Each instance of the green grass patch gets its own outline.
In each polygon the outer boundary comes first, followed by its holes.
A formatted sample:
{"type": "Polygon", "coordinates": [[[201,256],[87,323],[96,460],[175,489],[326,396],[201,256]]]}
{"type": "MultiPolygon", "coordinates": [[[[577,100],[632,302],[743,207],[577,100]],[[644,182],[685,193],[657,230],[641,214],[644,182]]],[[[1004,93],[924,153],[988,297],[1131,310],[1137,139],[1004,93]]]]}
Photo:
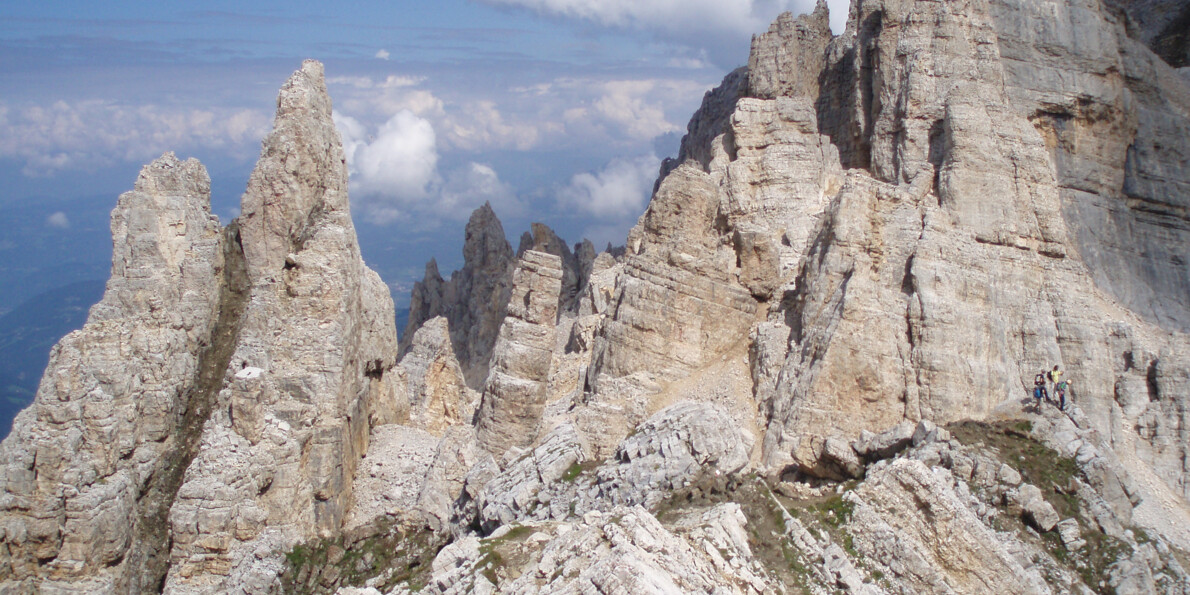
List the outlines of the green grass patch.
{"type": "Polygon", "coordinates": [[[1024,481],[1037,486],[1062,518],[1079,517],[1080,502],[1075,493],[1075,479],[1082,476],[1075,459],[1063,455],[1032,438],[1032,423],[1027,420],[990,423],[967,421],[949,425],[948,429],[957,440],[968,445],[981,444],[998,453],[1000,460],[1007,463],[1020,473],[1024,481]]]}
{"type": "MultiPolygon", "coordinates": [[[[1087,588],[1096,593],[1114,595],[1114,590],[1106,581],[1108,567],[1130,552],[1130,546],[1085,523],[1080,514],[1081,502],[1076,493],[1076,480],[1083,476],[1074,458],[1063,456],[1032,437],[1032,422],[1023,420],[991,423],[969,421],[952,424],[947,428],[957,440],[967,445],[980,444],[997,453],[1000,459],[1019,471],[1024,482],[1036,485],[1062,518],[1073,518],[1079,522],[1081,538],[1087,543],[1077,550],[1067,550],[1056,530],[1040,533],[1040,544],[1058,564],[1075,572],[1087,588]]],[[[996,522],[998,530],[1014,530],[1023,537],[1029,534],[1020,518],[999,514],[996,522]]],[[[1149,538],[1140,528],[1132,528],[1137,540],[1142,543],[1149,538]]],[[[1047,580],[1056,585],[1056,578],[1047,573],[1047,580]]]]}
{"type": "Polygon", "coordinates": [[[835,495],[816,505],[815,507],[822,521],[833,528],[837,529],[849,522],[854,510],[854,505],[850,502],[844,499],[842,495],[835,495]]]}
{"type": "Polygon", "coordinates": [[[413,529],[399,525],[388,519],[382,520],[354,531],[349,535],[340,535],[334,538],[313,540],[296,546],[285,554],[286,566],[281,575],[283,592],[299,594],[332,593],[341,587],[361,587],[368,580],[387,573],[388,577],[380,587],[384,592],[402,583],[415,592],[424,587],[429,578],[431,561],[447,542],[446,538],[423,529],[413,529]]]}
{"type": "Polygon", "coordinates": [[[566,469],[561,478],[562,482],[573,483],[582,475],[598,467],[598,461],[589,460],[582,462],[576,462],[566,469]]]}
{"type": "Polygon", "coordinates": [[[504,534],[498,537],[491,537],[481,541],[479,548],[481,556],[475,567],[494,585],[499,585],[498,570],[507,565],[505,554],[500,550],[511,543],[523,541],[536,531],[533,527],[522,525],[515,525],[504,534]]]}

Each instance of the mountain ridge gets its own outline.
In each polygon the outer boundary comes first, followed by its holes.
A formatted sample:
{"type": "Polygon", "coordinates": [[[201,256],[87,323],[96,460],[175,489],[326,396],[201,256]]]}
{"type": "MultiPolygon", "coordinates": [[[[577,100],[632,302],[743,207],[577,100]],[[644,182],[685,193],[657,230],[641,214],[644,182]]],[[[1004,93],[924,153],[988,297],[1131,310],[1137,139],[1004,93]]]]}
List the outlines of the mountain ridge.
{"type": "Polygon", "coordinates": [[[166,155],[146,167],[113,214],[113,276],[85,328],[57,345],[37,396],[0,447],[0,578],[5,589],[97,592],[582,593],[1187,592],[1190,525],[1183,412],[1190,388],[1189,169],[1190,83],[1139,40],[1118,7],[1096,0],[855,0],[843,35],[832,35],[825,3],[799,18],[784,14],[753,40],[749,63],[705,96],[675,159],[664,162],[652,199],[620,251],[566,245],[545,225],[534,225],[514,252],[490,206],[475,211],[467,227],[463,268],[445,280],[432,260],[413,292],[406,331],[398,343],[392,296],[360,256],[347,198],[347,174],[320,63],[308,61],[280,89],[276,119],[243,199],[243,215],[226,228],[209,211],[210,180],[199,162],[166,155]],[[1067,410],[1030,398],[1035,376],[1056,364],[1074,384],[1067,410]]]}

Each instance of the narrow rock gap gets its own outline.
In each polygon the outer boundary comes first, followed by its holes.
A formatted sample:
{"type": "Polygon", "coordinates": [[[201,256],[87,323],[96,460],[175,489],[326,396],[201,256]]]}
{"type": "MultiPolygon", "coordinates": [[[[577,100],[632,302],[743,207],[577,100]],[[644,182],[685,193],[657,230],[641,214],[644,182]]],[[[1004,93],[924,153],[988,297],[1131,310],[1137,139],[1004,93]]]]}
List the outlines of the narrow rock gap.
{"type": "Polygon", "coordinates": [[[242,316],[248,303],[250,284],[237,221],[233,221],[223,230],[224,266],[218,305],[218,318],[212,329],[209,344],[199,353],[198,372],[183,397],[185,411],[176,432],[177,445],[157,466],[139,498],[133,545],[129,557],[129,583],[122,586],[121,592],[162,593],[169,566],[169,556],[172,543],[168,516],[187,469],[197,454],[204,424],[211,414],[226,371],[237,344],[242,316]]]}
{"type": "Polygon", "coordinates": [[[1167,26],[1154,40],[1153,49],[1166,63],[1175,68],[1190,66],[1190,13],[1190,6],[1184,6],[1181,14],[1170,22],[1167,26]]]}
{"type": "Polygon", "coordinates": [[[928,160],[933,166],[933,174],[932,189],[938,201],[938,206],[942,206],[941,181],[942,168],[948,152],[944,121],[939,118],[931,127],[929,131],[928,142],[929,149],[928,160]]]}
{"type": "Polygon", "coordinates": [[[1147,368],[1146,375],[1146,381],[1148,392],[1150,402],[1156,402],[1160,401],[1160,392],[1158,382],[1157,368],[1158,360],[1152,360],[1147,368]]]}

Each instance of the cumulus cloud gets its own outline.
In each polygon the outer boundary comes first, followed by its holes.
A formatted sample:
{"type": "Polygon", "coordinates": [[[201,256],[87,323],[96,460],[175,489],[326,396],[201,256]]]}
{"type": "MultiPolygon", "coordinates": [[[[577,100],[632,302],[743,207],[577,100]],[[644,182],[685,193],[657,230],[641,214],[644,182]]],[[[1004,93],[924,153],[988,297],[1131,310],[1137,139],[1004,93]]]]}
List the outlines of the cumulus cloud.
{"type": "Polygon", "coordinates": [[[259,140],[269,131],[270,118],[260,111],[234,108],[197,109],[151,105],[129,105],[97,100],[84,100],[73,102],[59,101],[46,106],[0,106],[0,157],[24,161],[23,174],[30,176],[45,176],[69,168],[88,170],[110,165],[118,161],[142,162],[150,160],[166,150],[192,150],[196,148],[214,148],[236,157],[247,158],[256,154],[259,140]]]}
{"type": "Polygon", "coordinates": [[[482,100],[469,103],[461,109],[447,114],[443,123],[446,128],[448,139],[453,146],[465,150],[480,150],[492,148],[513,148],[526,151],[539,143],[539,131],[537,125],[524,123],[509,123],[493,101],[482,100]]]}
{"type": "Polygon", "coordinates": [[[697,106],[697,100],[712,83],[686,79],[636,79],[616,80],[558,79],[547,85],[517,90],[525,97],[537,97],[534,101],[555,106],[555,111],[542,119],[554,118],[569,139],[581,139],[586,143],[599,142],[637,152],[643,141],[650,141],[656,137],[680,132],[685,129],[676,122],[683,122],[697,106]]]}
{"type": "MultiPolygon", "coordinates": [[[[589,21],[600,25],[612,27],[648,29],[686,39],[709,33],[714,35],[738,37],[765,30],[778,14],[785,11],[800,13],[814,9],[815,0],[654,0],[647,2],[636,0],[482,0],[490,4],[520,6],[541,13],[589,21]]],[[[845,22],[849,4],[848,0],[829,0],[833,25],[845,22]]]]}
{"type": "Polygon", "coordinates": [[[438,136],[431,122],[407,110],[398,113],[372,132],[355,118],[336,112],[333,117],[342,138],[349,171],[353,204],[368,222],[384,225],[416,215],[422,227],[433,227],[438,220],[466,218],[470,211],[487,201],[507,212],[518,211],[521,207],[512,188],[501,180],[492,166],[473,162],[442,175],[439,170],[438,136]]]}
{"type": "Polygon", "coordinates": [[[46,220],[46,225],[50,227],[61,229],[70,229],[70,222],[66,214],[61,211],[57,211],[48,216],[46,220]]]}
{"type": "Polygon", "coordinates": [[[345,112],[365,117],[381,118],[390,119],[404,110],[422,118],[441,119],[445,114],[443,101],[432,92],[420,87],[426,78],[391,74],[383,78],[366,76],[346,76],[329,78],[327,82],[337,107],[345,112]]]}
{"type": "MultiPolygon", "coordinates": [[[[418,77],[394,75],[389,75],[382,80],[374,79],[368,76],[346,76],[330,77],[326,79],[327,85],[347,85],[360,89],[391,89],[417,86],[426,80],[424,77],[418,77]]],[[[382,50],[385,54],[387,60],[387,53],[382,50]]]]}
{"type": "Polygon", "coordinates": [[[704,70],[678,77],[624,78],[563,77],[519,87],[478,87],[431,89],[424,77],[394,74],[375,76],[347,76],[328,79],[337,109],[364,122],[383,122],[406,110],[429,122],[436,131],[438,150],[445,155],[455,150],[476,153],[497,150],[529,151],[549,147],[560,150],[571,147],[596,145],[638,152],[642,141],[684,130],[685,122],[705,91],[718,82],[718,74],[704,70]]]}
{"type": "Polygon", "coordinates": [[[385,49],[381,49],[376,52],[374,57],[383,60],[388,60],[391,54],[385,49]]]}
{"type": "Polygon", "coordinates": [[[615,159],[598,172],[587,172],[574,175],[569,184],[559,192],[558,200],[563,208],[575,208],[589,215],[606,220],[632,218],[639,216],[650,198],[652,187],[658,174],[660,159],[653,154],[630,159],[615,159]]]}
{"type": "Polygon", "coordinates": [[[511,186],[500,180],[495,170],[490,165],[472,162],[465,166],[451,172],[443,185],[437,207],[442,214],[456,218],[460,215],[467,214],[488,201],[501,216],[516,215],[523,211],[524,206],[517,198],[511,186]]]}
{"type": "Polygon", "coordinates": [[[631,138],[638,140],[648,140],[665,133],[680,130],[676,125],[666,120],[664,111],[658,103],[649,103],[645,97],[657,87],[655,81],[642,80],[640,81],[615,81],[604,84],[604,94],[593,103],[594,110],[600,117],[618,126],[631,138]]]}
{"type": "Polygon", "coordinates": [[[372,217],[384,223],[397,219],[409,205],[428,198],[440,182],[437,169],[438,157],[436,134],[430,122],[407,110],[403,110],[384,123],[374,134],[369,134],[363,125],[352,117],[336,113],[333,116],[341,135],[350,173],[350,190],[372,217]]]}

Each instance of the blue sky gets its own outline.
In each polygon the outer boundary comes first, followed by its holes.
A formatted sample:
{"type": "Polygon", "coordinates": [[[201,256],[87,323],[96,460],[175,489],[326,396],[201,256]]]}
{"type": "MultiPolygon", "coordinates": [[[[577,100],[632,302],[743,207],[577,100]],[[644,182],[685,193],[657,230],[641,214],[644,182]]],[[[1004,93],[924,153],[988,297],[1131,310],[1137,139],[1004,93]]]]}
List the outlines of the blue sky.
{"type": "Polygon", "coordinates": [[[671,155],[702,95],[732,68],[746,63],[750,34],[762,31],[782,9],[808,10],[811,0],[445,0],[437,2],[227,2],[92,2],[50,1],[0,5],[0,222],[2,229],[17,210],[45,206],[44,235],[107,228],[82,201],[114,204],[117,194],[130,188],[140,166],[167,150],[201,159],[212,174],[214,211],[230,219],[270,123],[277,89],[304,57],[323,60],[339,126],[351,161],[353,211],[367,260],[386,278],[400,303],[428,257],[435,256],[447,271],[459,265],[463,222],[474,207],[490,199],[513,242],[532,220],[547,222],[569,241],[619,242],[645,206],[661,158],[671,155]]]}

